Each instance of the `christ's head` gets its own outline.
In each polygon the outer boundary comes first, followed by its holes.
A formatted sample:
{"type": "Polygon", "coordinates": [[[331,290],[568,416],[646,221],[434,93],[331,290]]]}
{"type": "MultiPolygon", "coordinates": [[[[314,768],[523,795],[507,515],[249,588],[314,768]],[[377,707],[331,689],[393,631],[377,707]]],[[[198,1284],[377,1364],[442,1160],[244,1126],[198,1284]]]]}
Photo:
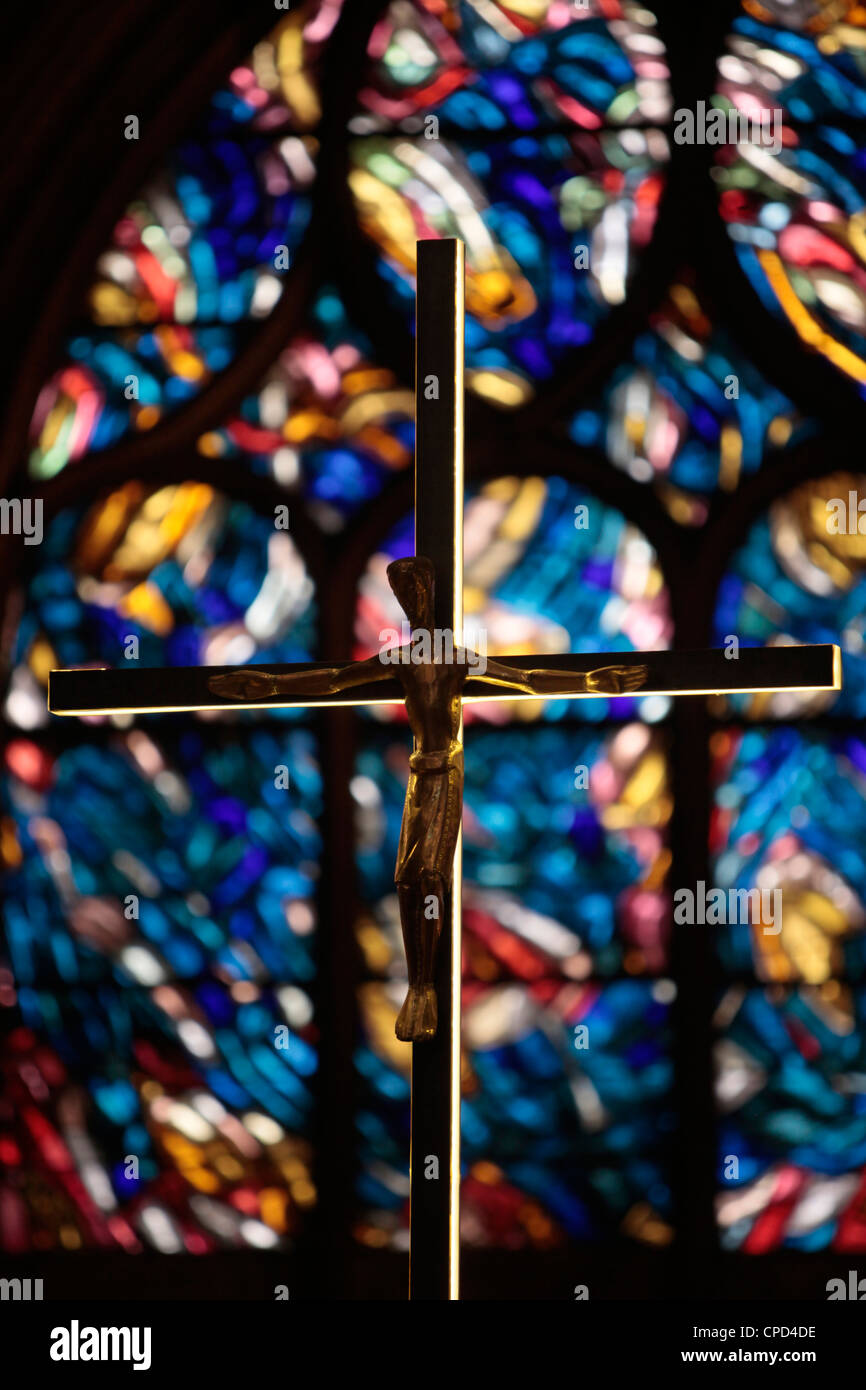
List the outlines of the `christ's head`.
{"type": "Polygon", "coordinates": [[[433,624],[434,568],[431,560],[423,556],[413,556],[395,560],[387,567],[387,575],[390,586],[407,616],[412,629],[430,630],[433,624]]]}

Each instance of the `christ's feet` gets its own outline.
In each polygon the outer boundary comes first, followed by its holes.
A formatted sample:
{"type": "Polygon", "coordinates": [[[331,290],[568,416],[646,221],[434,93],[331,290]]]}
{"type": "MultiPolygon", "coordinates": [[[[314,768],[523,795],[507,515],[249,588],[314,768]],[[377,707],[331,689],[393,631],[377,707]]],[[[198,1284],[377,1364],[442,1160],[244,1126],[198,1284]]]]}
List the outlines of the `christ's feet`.
{"type": "Polygon", "coordinates": [[[434,987],[429,985],[418,988],[411,987],[398,1016],[395,1029],[397,1038],[402,1041],[413,1042],[422,1042],[434,1038],[437,1028],[437,999],[434,987]]]}

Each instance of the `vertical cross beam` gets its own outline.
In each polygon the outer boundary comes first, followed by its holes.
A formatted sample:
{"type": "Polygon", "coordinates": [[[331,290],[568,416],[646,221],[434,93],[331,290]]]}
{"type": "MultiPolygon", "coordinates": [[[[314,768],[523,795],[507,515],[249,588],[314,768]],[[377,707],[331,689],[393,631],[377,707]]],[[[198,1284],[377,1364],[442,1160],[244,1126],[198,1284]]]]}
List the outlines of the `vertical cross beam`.
{"type": "MultiPolygon", "coordinates": [[[[457,239],[419,241],[417,264],[416,357],[415,552],[432,560],[435,571],[435,626],[463,640],[463,459],[464,245],[457,239]]],[[[459,1271],[461,864],[462,842],[458,840],[452,884],[442,923],[437,970],[438,1028],[433,1040],[413,1045],[410,1165],[411,1253],[409,1299],[457,1299],[459,1271]],[[431,1156],[438,1158],[439,1179],[428,1177],[431,1156]]]]}

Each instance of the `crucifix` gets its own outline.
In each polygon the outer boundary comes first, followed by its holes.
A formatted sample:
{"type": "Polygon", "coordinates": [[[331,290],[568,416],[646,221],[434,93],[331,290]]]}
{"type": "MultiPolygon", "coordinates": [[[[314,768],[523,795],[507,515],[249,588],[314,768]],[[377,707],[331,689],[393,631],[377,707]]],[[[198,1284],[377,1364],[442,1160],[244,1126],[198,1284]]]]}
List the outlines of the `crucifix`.
{"type": "Polygon", "coordinates": [[[461,842],[463,779],[462,710],[464,703],[500,699],[575,698],[622,694],[702,696],[715,693],[840,689],[840,648],[831,645],[742,648],[735,660],[722,650],[483,658],[463,648],[463,426],[464,246],[457,239],[430,239],[418,243],[416,341],[415,555],[391,563],[388,580],[410,621],[412,637],[396,661],[392,650],[358,662],[156,670],[65,669],[50,673],[49,710],[56,715],[169,712],[405,702],[414,741],[395,878],[408,966],[409,990],[396,1024],[397,1036],[411,1046],[410,1225],[410,1299],[448,1299],[459,1297],[461,842]]]}

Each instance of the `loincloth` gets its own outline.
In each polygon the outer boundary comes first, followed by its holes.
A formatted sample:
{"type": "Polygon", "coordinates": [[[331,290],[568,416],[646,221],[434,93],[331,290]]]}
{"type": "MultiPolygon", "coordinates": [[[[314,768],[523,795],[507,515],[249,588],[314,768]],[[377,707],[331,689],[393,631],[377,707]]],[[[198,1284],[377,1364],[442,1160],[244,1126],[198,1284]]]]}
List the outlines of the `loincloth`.
{"type": "Polygon", "coordinates": [[[410,756],[410,773],[402,822],[395,877],[397,884],[418,884],[423,871],[438,873],[450,884],[454,853],[461,823],[464,771],[462,746],[455,741],[450,748],[429,753],[413,752],[410,756]]]}

